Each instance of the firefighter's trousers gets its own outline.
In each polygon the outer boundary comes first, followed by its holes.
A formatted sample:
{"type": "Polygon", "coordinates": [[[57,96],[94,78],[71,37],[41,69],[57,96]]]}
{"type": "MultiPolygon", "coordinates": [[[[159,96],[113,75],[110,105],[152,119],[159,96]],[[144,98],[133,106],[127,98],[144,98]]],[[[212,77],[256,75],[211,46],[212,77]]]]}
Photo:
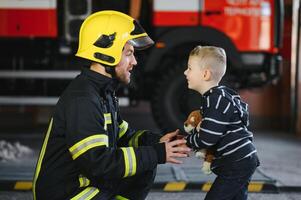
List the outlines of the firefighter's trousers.
{"type": "Polygon", "coordinates": [[[92,200],[124,200],[128,199],[133,200],[144,200],[149,192],[153,184],[155,177],[156,173],[156,169],[152,171],[148,171],[142,174],[123,179],[121,183],[117,186],[115,191],[102,191],[100,188],[100,193],[93,198],[92,200]],[[116,193],[117,189],[119,191],[116,193]]]}

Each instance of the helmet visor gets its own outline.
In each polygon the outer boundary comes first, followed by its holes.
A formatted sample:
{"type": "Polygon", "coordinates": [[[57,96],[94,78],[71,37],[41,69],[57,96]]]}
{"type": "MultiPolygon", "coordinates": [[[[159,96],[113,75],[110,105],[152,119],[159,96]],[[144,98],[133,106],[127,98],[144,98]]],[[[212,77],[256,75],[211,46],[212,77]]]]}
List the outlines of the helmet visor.
{"type": "Polygon", "coordinates": [[[128,43],[134,47],[134,48],[138,50],[142,50],[148,48],[154,44],[154,41],[148,36],[142,36],[144,37],[135,38],[128,41],[128,43]]]}

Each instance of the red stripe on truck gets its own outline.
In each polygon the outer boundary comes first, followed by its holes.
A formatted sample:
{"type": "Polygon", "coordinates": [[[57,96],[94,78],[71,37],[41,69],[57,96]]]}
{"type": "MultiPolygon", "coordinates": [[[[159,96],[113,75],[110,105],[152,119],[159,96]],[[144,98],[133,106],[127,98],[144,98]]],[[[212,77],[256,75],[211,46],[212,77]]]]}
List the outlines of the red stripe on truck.
{"type": "Polygon", "coordinates": [[[54,38],[52,37],[57,37],[57,13],[55,9],[0,9],[0,37],[49,37],[54,38]]]}
{"type": "Polygon", "coordinates": [[[199,22],[199,13],[197,12],[189,12],[183,11],[179,12],[161,11],[157,11],[155,12],[154,13],[153,20],[153,24],[156,26],[197,26],[199,22]]]}

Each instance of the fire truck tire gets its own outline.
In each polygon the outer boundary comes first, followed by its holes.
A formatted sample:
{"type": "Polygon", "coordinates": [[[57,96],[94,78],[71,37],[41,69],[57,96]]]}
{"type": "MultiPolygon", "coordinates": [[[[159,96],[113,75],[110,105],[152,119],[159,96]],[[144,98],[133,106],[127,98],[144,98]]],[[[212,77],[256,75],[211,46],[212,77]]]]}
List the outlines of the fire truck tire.
{"type": "Polygon", "coordinates": [[[188,89],[186,79],[184,75],[184,67],[177,67],[169,70],[163,77],[155,89],[152,100],[151,104],[153,116],[158,125],[161,130],[166,131],[172,131],[178,128],[183,131],[183,123],[188,115],[191,111],[200,107],[200,96],[198,93],[188,89]]]}

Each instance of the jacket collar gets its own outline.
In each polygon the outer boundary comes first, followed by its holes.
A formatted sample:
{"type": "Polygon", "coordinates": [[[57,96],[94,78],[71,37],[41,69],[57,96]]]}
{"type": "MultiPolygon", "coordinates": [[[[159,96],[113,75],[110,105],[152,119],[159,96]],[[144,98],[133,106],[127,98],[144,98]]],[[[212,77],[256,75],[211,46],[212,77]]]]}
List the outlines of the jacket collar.
{"type": "Polygon", "coordinates": [[[220,88],[220,86],[215,86],[206,91],[203,95],[203,97],[206,97],[210,95],[215,89],[220,88]]]}
{"type": "Polygon", "coordinates": [[[96,85],[97,89],[101,92],[101,91],[105,93],[114,93],[117,89],[119,85],[119,81],[116,79],[111,78],[99,73],[92,70],[88,68],[82,68],[82,70],[81,74],[86,77],[96,85]]]}

